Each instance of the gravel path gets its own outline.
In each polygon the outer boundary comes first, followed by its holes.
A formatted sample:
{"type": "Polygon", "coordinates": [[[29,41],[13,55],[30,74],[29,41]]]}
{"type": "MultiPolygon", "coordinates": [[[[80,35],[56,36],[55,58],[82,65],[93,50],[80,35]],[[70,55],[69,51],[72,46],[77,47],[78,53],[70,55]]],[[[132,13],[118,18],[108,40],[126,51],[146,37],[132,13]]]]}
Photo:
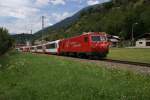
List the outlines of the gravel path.
{"type": "Polygon", "coordinates": [[[58,56],[62,59],[64,59],[78,61],[88,63],[86,62],[91,63],[93,63],[101,67],[102,66],[106,66],[104,67],[109,68],[113,69],[111,68],[118,69],[127,70],[140,73],[149,74],[150,76],[150,67],[146,67],[140,66],[135,65],[123,64],[113,62],[109,62],[98,60],[94,60],[84,59],[76,58],[68,57],[58,56]]]}

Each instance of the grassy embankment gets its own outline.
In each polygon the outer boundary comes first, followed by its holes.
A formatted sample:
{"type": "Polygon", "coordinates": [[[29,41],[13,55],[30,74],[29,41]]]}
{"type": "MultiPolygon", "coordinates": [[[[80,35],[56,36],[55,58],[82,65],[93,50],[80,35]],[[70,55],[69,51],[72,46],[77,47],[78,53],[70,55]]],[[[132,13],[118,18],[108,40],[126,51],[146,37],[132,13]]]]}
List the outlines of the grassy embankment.
{"type": "Polygon", "coordinates": [[[150,63],[150,49],[138,49],[134,48],[136,49],[131,48],[133,49],[129,48],[114,48],[110,49],[110,51],[108,55],[108,58],[115,59],[115,60],[119,60],[132,61],[137,62],[150,63]]]}
{"type": "Polygon", "coordinates": [[[41,55],[25,54],[13,53],[0,58],[0,65],[1,63],[0,72],[0,100],[101,100],[108,100],[126,99],[130,100],[137,99],[142,100],[150,99],[150,77],[147,75],[141,75],[126,71],[113,69],[106,69],[103,65],[99,65],[92,63],[82,62],[65,59],[60,58],[55,56],[41,55]]]}

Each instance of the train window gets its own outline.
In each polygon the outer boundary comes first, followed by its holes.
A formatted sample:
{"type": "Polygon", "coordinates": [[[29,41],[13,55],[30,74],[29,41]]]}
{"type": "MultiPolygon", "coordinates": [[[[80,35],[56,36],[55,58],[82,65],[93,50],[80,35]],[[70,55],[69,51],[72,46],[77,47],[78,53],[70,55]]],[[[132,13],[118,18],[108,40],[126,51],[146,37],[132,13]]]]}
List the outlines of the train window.
{"type": "Polygon", "coordinates": [[[96,42],[101,41],[101,40],[100,36],[92,36],[92,41],[96,42]]]}
{"type": "Polygon", "coordinates": [[[49,49],[50,48],[50,44],[47,44],[46,47],[46,49],[49,49]]]}
{"type": "Polygon", "coordinates": [[[88,42],[88,37],[84,37],[84,42],[88,42]]]}
{"type": "Polygon", "coordinates": [[[55,48],[58,48],[58,44],[55,43],[55,48]]]}
{"type": "Polygon", "coordinates": [[[42,46],[38,46],[37,49],[42,49],[42,46]]]}
{"type": "Polygon", "coordinates": [[[57,44],[55,43],[51,44],[46,45],[46,49],[52,49],[57,48],[57,44]]]}
{"type": "Polygon", "coordinates": [[[34,47],[31,47],[31,50],[34,50],[34,47]]]}
{"type": "Polygon", "coordinates": [[[56,44],[54,42],[52,45],[51,43],[51,48],[56,48],[56,44]]]}

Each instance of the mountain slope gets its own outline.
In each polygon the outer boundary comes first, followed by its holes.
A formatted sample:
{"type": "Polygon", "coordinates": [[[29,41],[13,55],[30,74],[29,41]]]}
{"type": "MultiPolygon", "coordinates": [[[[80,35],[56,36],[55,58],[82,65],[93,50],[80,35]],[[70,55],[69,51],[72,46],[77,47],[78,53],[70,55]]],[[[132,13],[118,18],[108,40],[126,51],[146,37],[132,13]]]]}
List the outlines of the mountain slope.
{"type": "Polygon", "coordinates": [[[35,33],[34,35],[35,39],[40,38],[42,36],[48,37],[46,36],[48,35],[52,34],[50,33],[55,34],[55,32],[59,31],[57,30],[62,31],[60,30],[65,31],[62,29],[67,29],[69,26],[73,24],[77,21],[78,21],[82,13],[86,11],[92,7],[93,6],[89,6],[89,7],[84,8],[72,16],[65,19],[57,23],[52,26],[50,26],[46,28],[43,30],[41,30],[35,33]]]}
{"type": "Polygon", "coordinates": [[[134,30],[134,36],[135,38],[141,35],[141,34],[150,32],[150,1],[148,0],[111,0],[110,2],[102,3],[104,4],[99,4],[92,6],[87,7],[83,9],[71,17],[67,18],[60,22],[52,26],[48,27],[43,30],[38,31],[40,32],[35,33],[31,40],[35,40],[39,39],[38,40],[42,39],[42,37],[46,40],[54,40],[69,37],[81,34],[84,32],[95,31],[106,32],[110,34],[117,35],[118,35],[123,39],[129,40],[131,38],[132,28],[133,26],[134,30]],[[135,23],[139,23],[137,25],[133,24],[135,23]]]}
{"type": "MultiPolygon", "coordinates": [[[[106,32],[110,34],[118,35],[125,39],[130,39],[131,35],[130,35],[132,30],[132,26],[134,26],[134,33],[135,37],[136,37],[146,32],[150,32],[150,6],[149,8],[150,1],[148,0],[112,0],[112,1],[105,3],[92,6],[85,8],[73,16],[62,21],[58,23],[51,27],[46,28],[43,32],[44,33],[43,35],[46,40],[54,40],[56,39],[68,37],[80,34],[83,32],[94,31],[102,31],[106,32]],[[134,23],[138,23],[138,25],[134,25],[134,23]]],[[[37,38],[35,39],[40,39],[41,37],[41,31],[40,31],[34,35],[37,38]]]]}

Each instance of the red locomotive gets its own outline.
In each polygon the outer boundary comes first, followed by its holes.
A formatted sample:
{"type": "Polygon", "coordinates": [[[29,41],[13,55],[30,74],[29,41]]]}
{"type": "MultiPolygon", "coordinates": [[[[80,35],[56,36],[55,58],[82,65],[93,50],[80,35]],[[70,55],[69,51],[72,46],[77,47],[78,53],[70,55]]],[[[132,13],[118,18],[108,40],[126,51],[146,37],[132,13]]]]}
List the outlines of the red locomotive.
{"type": "Polygon", "coordinates": [[[108,55],[109,47],[109,41],[108,43],[106,33],[94,32],[88,32],[90,33],[85,33],[79,36],[74,37],[62,40],[59,43],[59,54],[62,55],[71,55],[88,56],[93,56],[106,57],[107,53],[108,55]]]}
{"type": "Polygon", "coordinates": [[[85,33],[79,36],[74,37],[60,40],[53,41],[48,43],[35,46],[33,46],[29,49],[25,47],[26,49],[22,51],[26,51],[30,50],[30,52],[42,53],[55,54],[60,55],[64,55],[71,56],[69,55],[80,56],[85,56],[92,57],[90,56],[106,57],[109,51],[109,42],[107,40],[107,35],[106,33],[98,32],[88,32],[90,33],[85,33]]]}

